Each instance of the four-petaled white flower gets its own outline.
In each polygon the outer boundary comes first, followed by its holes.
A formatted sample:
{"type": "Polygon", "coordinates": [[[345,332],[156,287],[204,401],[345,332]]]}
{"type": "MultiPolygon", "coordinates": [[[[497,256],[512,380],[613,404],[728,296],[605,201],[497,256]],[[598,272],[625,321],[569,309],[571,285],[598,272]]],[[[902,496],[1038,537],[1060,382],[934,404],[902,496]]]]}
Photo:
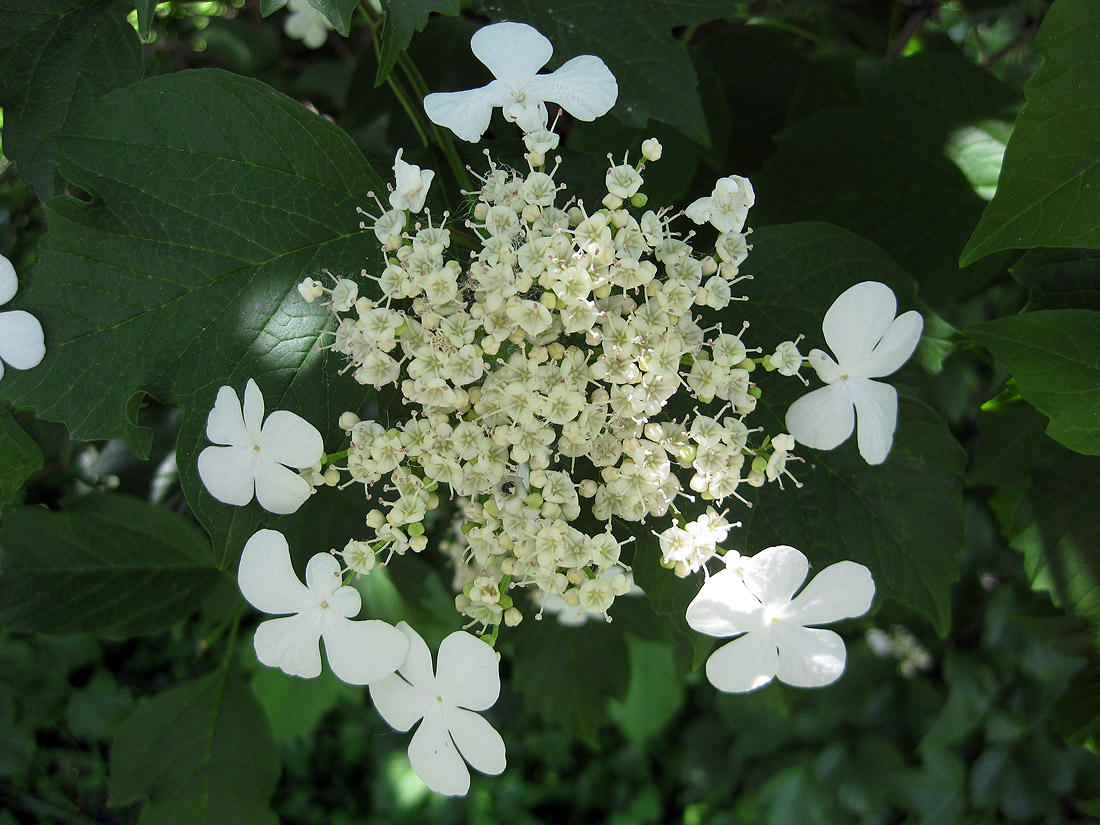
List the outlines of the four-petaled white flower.
{"type": "Polygon", "coordinates": [[[272,513],[283,514],[295,512],[313,491],[311,485],[297,473],[287,468],[303,469],[315,465],[324,455],[323,441],[317,429],[295,413],[280,410],[272,413],[264,422],[264,402],[262,394],[254,380],[249,379],[245,389],[243,414],[236,392],[226,385],[219,389],[215,404],[208,417],[206,432],[208,438],[217,445],[205,448],[198,457],[198,473],[208,491],[219,501],[238,506],[248,505],[254,495],[261,506],[272,513]]]}
{"type": "Polygon", "coordinates": [[[506,768],[505,744],[497,731],[475,711],[485,711],[497,701],[500,685],[496,652],[483,641],[465,631],[456,631],[443,640],[439,647],[437,667],[433,673],[431,653],[422,638],[403,621],[396,626],[407,635],[410,644],[407,658],[395,674],[370,684],[371,696],[379,713],[395,730],[406,731],[421,720],[408,749],[410,764],[431,790],[447,795],[465,795],[469,789],[470,777],[464,761],[485,774],[498,775],[506,768]]]}
{"type": "Polygon", "coordinates": [[[334,28],[324,13],[315,8],[306,0],[289,0],[288,10],[289,14],[284,21],[283,26],[286,36],[302,41],[309,49],[318,49],[327,41],[328,32],[334,28]]]}
{"type": "MultiPolygon", "coordinates": [[[[31,314],[21,309],[0,313],[0,379],[4,373],[4,363],[21,370],[32,368],[40,363],[45,352],[43,331],[40,322],[31,314]]],[[[13,266],[7,258],[0,254],[0,304],[8,303],[15,295],[18,287],[18,280],[13,266]]]]}
{"type": "Polygon", "coordinates": [[[396,181],[396,188],[389,194],[389,201],[392,208],[399,210],[407,210],[413,213],[419,213],[423,207],[429,187],[435,175],[434,170],[423,170],[418,166],[405,162],[402,158],[403,149],[398,148],[393,169],[396,181]]]}
{"type": "Polygon", "coordinates": [[[590,54],[573,58],[552,73],[539,75],[538,71],[550,60],[554,50],[550,41],[531,26],[510,21],[482,27],[471,39],[471,49],[476,57],[491,70],[496,79],[485,86],[467,91],[429,94],[424,101],[425,112],[432,121],[453,131],[459,138],[476,143],[488,128],[493,108],[502,107],[505,119],[518,123],[525,133],[537,132],[547,126],[546,102],[557,103],[579,120],[590,121],[608,112],[618,98],[617,80],[601,59],[590,54]]]}
{"type": "Polygon", "coordinates": [[[361,609],[361,595],[352,587],[342,585],[340,565],[334,556],[323,552],[313,555],[306,567],[306,584],[302,583],[293,569],[286,537],[277,531],[264,529],[253,534],[244,547],[238,574],[239,587],[246,600],[258,610],[273,614],[293,614],[263,622],[257,627],[254,644],[259,661],[295,676],[310,678],[318,676],[322,668],[318,642],[323,638],[329,666],[337,677],[351,684],[361,685],[392,675],[408,653],[408,640],[399,630],[380,620],[352,621],[361,609]]]}
{"type": "Polygon", "coordinates": [[[870,379],[889,375],[902,366],[914,351],[921,335],[923,320],[919,313],[911,310],[895,318],[896,300],[890,288],[879,282],[862,282],[851,287],[838,297],[825,315],[822,327],[825,339],[838,361],[818,348],[810,352],[807,360],[827,386],[813,391],[799,399],[789,408],[786,417],[787,428],[799,443],[816,449],[831,450],[850,437],[858,417],[858,443],[860,454],[870,464],[882,464],[890,451],[897,418],[898,393],[892,386],[870,379]]]}
{"type": "Polygon", "coordinates": [[[686,610],[687,623],[696,631],[717,637],[741,636],[712,653],[706,664],[707,677],[716,688],[728,692],[744,692],[758,688],[777,676],[782,682],[799,687],[819,687],[835,681],[844,670],[846,655],[843,639],[831,630],[809,627],[861,615],[869,609],[876,590],[868,568],[850,561],[842,561],[825,568],[793,599],[794,594],[809,572],[806,556],[791,546],[769,547],[751,558],[735,557],[725,569],[709,577],[686,610]]]}
{"type": "Polygon", "coordinates": [[[755,204],[754,191],[749,180],[740,176],[733,175],[717,180],[711,196],[695,200],[685,211],[685,215],[697,224],[711,223],[720,233],[739,233],[743,229],[749,209],[755,204]]]}

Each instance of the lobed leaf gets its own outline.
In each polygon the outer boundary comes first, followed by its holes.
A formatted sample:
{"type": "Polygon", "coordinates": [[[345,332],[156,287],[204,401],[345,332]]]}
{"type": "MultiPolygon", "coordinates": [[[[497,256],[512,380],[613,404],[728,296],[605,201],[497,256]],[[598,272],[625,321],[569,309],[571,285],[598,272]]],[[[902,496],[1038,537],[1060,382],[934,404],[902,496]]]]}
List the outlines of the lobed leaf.
{"type": "Polygon", "coordinates": [[[132,5],[120,0],[0,0],[0,106],[4,113],[4,154],[16,162],[22,179],[33,185],[41,199],[49,198],[59,189],[56,169],[57,136],[76,128],[89,113],[96,99],[139,80],[144,69],[140,41],[125,16],[132,5]]]}
{"type": "Polygon", "coordinates": [[[41,507],[27,507],[11,512],[0,531],[0,623],[15,629],[52,633],[87,631],[110,635],[135,635],[153,632],[192,614],[224,576],[214,565],[206,539],[191,522],[168,510],[119,493],[79,497],[64,511],[51,511],[41,507]]]}
{"type": "Polygon", "coordinates": [[[1027,251],[1009,270],[1015,279],[1028,288],[1030,295],[1029,310],[1074,308],[1100,311],[1100,250],[1078,249],[1055,249],[1038,248],[1027,251]]]}
{"type": "Polygon", "coordinates": [[[139,705],[120,727],[111,748],[108,804],[116,807],[147,799],[139,825],[276,825],[279,821],[269,804],[280,774],[278,753],[263,711],[247,686],[227,666],[176,686],[139,705]]]}

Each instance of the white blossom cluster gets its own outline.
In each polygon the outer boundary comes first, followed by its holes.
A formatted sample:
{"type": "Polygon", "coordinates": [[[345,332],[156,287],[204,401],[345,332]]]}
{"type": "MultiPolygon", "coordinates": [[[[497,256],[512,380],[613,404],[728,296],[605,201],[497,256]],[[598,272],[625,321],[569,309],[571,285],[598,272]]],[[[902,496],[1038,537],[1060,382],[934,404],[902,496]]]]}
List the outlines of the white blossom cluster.
{"type": "MultiPolygon", "coordinates": [[[[680,514],[683,501],[700,498],[721,507],[743,481],[755,485],[782,478],[793,442],[788,435],[757,439],[745,422],[760,395],[751,378],[757,362],[742,340],[747,324],[728,332],[720,322],[704,327],[701,309],[727,310],[749,249],[744,229],[753,194],[749,180],[734,176],[719,181],[712,196],[692,203],[688,215],[721,228],[713,255],[698,255],[668,209],[644,209],[642,163],[612,163],[605,176],[607,195],[599,210],[566,198],[554,174],[532,165],[526,174],[490,163],[465,227],[474,247],[466,263],[448,257],[454,233],[442,223],[416,219],[433,174],[405,162],[398,154],[388,208],[367,223],[389,257],[381,274],[360,274],[377,283],[376,298],[365,297],[355,279],[339,278],[331,291],[312,279],[299,285],[304,299],[324,296],[340,319],[333,348],[347,356],[353,376],[364,385],[395,388],[412,415],[390,426],[344,417],[352,435],[345,471],[379,501],[366,520],[373,534],[344,550],[344,563],[361,574],[371,571],[377,558],[425,548],[422,520],[439,503],[439,484],[465,499],[465,554],[474,576],[457,599],[458,610],[485,626],[518,622],[523,616],[506,591],[522,586],[601,615],[631,586],[625,575],[600,575],[619,563],[620,543],[611,533],[612,517],[635,523],[671,515],[675,524],[661,535],[663,562],[681,576],[700,569],[732,526],[714,507],[692,522],[680,514]],[[577,526],[582,516],[607,528],[588,532],[577,526]]],[[[651,142],[646,154],[660,156],[651,142]]]]}

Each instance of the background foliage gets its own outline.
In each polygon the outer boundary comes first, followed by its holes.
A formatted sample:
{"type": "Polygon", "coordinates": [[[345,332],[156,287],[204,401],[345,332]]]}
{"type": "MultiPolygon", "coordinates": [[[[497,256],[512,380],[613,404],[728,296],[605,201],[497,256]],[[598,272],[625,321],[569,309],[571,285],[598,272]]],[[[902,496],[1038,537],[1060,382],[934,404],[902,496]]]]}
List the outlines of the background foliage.
{"type": "MultiPolygon", "coordinates": [[[[15,305],[40,317],[49,347],[43,364],[0,383],[0,823],[682,822],[686,823],[1064,823],[1100,816],[1100,515],[1100,1],[956,0],[952,3],[441,0],[308,0],[335,29],[317,51],[284,36],[285,3],[92,0],[0,0],[0,248],[21,274],[15,305]],[[329,452],[344,448],[336,418],[346,408],[385,418],[388,402],[362,390],[321,347],[332,317],[296,298],[302,276],[376,268],[379,252],[354,209],[383,187],[395,151],[439,171],[432,209],[462,210],[456,192],[484,162],[478,147],[451,140],[425,120],[417,102],[427,91],[469,88],[490,79],[465,45],[479,25],[502,18],[535,24],[555,43],[554,66],[579,53],[599,54],[620,79],[620,101],[607,118],[564,124],[562,175],[576,193],[598,198],[605,160],[656,134],[666,154],[645,173],[650,201],[684,206],[729,173],[751,176],[757,193],[744,315],[764,347],[801,332],[807,348],[821,346],[820,317],[839,292],[857,281],[880,279],[927,319],[918,356],[894,378],[903,395],[895,447],[885,465],[868,468],[850,443],[828,454],[802,450],[799,493],[762,489],[729,544],[747,554],[779,542],[799,546],[818,568],[845,557],[869,565],[879,587],[873,614],[845,625],[849,666],[840,683],[812,692],[772,685],[746,696],[718,695],[699,670],[712,641],[685,631],[683,609],[698,587],[655,566],[653,537],[637,536],[632,564],[646,596],[618,600],[612,623],[566,628],[549,617],[501,633],[505,692],[490,716],[508,743],[509,770],[500,778],[477,777],[466,800],[434,798],[407,768],[405,745],[370,709],[364,693],[330,677],[299,681],[255,664],[250,637],[257,616],[243,605],[231,574],[244,539],[261,524],[287,533],[297,561],[344,543],[364,515],[348,497],[323,489],[291,517],[219,506],[204,492],[194,467],[216,388],[260,379],[270,407],[295,409],[321,428],[329,452]]],[[[429,551],[361,581],[366,614],[415,625],[433,645],[458,625],[446,562],[429,551]]],[[[521,145],[498,120],[488,136],[495,156],[519,164],[521,145]]],[[[763,404],[778,423],[797,386],[767,385],[763,404]]],[[[449,529],[444,518],[429,527],[435,545],[449,529]]]]}

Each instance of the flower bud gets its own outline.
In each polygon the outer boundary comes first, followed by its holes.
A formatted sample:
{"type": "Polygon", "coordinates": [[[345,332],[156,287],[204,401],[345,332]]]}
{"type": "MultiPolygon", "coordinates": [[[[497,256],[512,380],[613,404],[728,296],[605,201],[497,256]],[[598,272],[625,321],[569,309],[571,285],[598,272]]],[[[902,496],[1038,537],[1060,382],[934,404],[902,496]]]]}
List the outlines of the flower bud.
{"type": "Polygon", "coordinates": [[[361,419],[359,417],[355,412],[347,411],[340,415],[338,423],[341,429],[347,432],[351,431],[354,426],[359,423],[361,419]]]}
{"type": "Polygon", "coordinates": [[[330,487],[339,485],[340,479],[340,473],[335,467],[331,466],[325,470],[323,476],[325,484],[330,487]]]}
{"type": "Polygon", "coordinates": [[[662,144],[655,138],[651,138],[643,141],[641,145],[641,151],[643,156],[647,161],[654,162],[661,158],[663,149],[662,144]]]}
{"type": "Polygon", "coordinates": [[[511,607],[504,611],[503,619],[506,625],[512,627],[516,626],[523,620],[523,615],[518,608],[511,607]]]}

